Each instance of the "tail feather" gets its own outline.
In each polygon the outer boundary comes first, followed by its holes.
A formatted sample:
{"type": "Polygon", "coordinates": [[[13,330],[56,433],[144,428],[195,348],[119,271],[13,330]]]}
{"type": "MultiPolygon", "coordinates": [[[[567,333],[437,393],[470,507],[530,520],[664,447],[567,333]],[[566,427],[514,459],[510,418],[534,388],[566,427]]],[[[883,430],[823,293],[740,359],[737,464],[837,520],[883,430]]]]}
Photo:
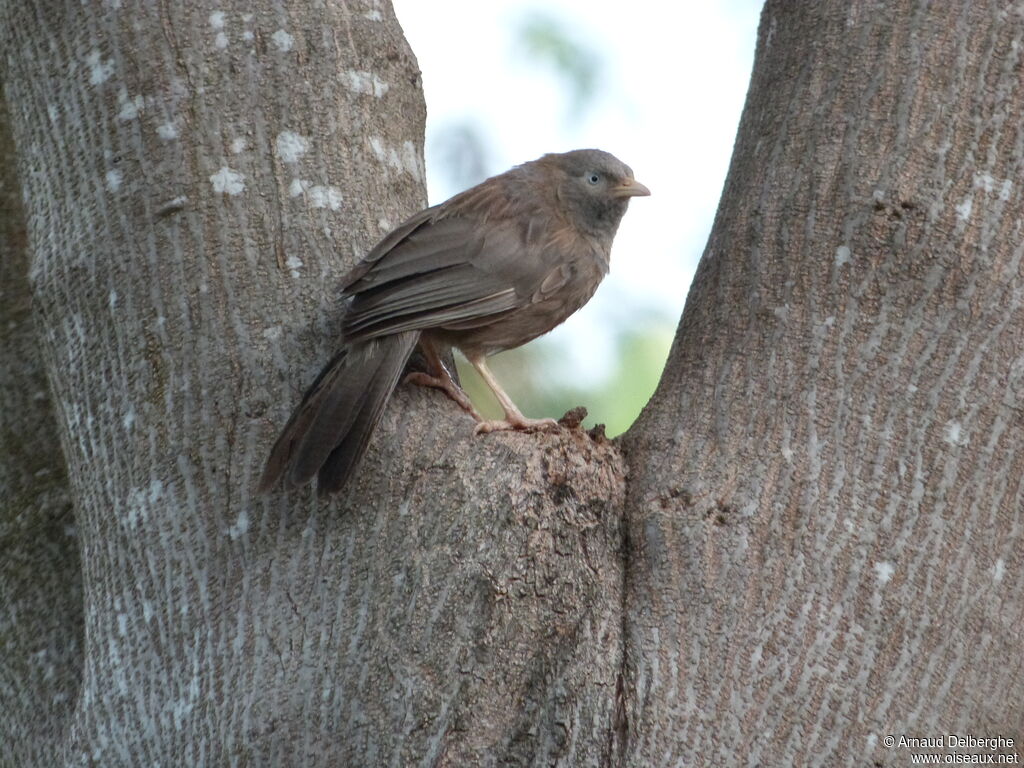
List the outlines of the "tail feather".
{"type": "Polygon", "coordinates": [[[382,361],[386,359],[388,350],[377,343],[371,342],[366,344],[357,345],[349,349],[344,364],[328,386],[322,388],[315,417],[309,423],[295,448],[290,469],[286,477],[289,485],[299,487],[311,481],[330,454],[345,438],[361,410],[367,391],[373,387],[382,361]]]}
{"type": "Polygon", "coordinates": [[[300,404],[296,407],[272,448],[263,470],[258,486],[259,492],[264,493],[276,486],[290,469],[298,446],[312,423],[318,415],[325,392],[333,389],[344,372],[346,359],[349,353],[347,346],[327,363],[304,394],[300,404]]]}
{"type": "Polygon", "coordinates": [[[271,451],[258,486],[261,493],[270,490],[284,477],[289,485],[302,486],[319,473],[318,485],[321,496],[341,489],[350,478],[363,455],[384,408],[419,337],[419,331],[409,331],[346,347],[328,363],[304,395],[271,451]]]}
{"type": "Polygon", "coordinates": [[[340,490],[352,475],[369,444],[370,439],[382,415],[385,406],[399,379],[420,334],[415,332],[412,344],[382,358],[380,366],[366,390],[357,413],[342,441],[334,448],[320,467],[318,475],[318,492],[321,496],[333,494],[340,490]]]}

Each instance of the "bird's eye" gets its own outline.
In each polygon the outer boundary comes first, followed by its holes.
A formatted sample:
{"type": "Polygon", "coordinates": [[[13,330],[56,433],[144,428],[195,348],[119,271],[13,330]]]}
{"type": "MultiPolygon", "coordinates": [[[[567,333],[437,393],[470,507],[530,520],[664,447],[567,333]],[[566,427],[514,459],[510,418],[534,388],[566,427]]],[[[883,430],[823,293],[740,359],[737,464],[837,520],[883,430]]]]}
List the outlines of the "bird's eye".
{"type": "Polygon", "coordinates": [[[596,173],[591,173],[587,178],[588,183],[592,185],[596,185],[600,180],[600,175],[596,173]]]}

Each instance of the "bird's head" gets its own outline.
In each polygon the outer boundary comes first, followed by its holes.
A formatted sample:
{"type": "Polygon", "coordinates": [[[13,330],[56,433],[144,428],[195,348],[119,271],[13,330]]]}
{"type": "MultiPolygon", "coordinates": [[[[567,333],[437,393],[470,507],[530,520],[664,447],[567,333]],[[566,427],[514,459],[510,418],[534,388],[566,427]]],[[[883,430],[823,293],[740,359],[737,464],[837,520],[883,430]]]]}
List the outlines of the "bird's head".
{"type": "Polygon", "coordinates": [[[649,196],[649,188],[635,180],[632,169],[610,154],[596,149],[582,149],[559,154],[547,154],[539,161],[555,171],[558,177],[558,200],[568,218],[581,231],[594,236],[612,238],[632,196],[649,196]]]}

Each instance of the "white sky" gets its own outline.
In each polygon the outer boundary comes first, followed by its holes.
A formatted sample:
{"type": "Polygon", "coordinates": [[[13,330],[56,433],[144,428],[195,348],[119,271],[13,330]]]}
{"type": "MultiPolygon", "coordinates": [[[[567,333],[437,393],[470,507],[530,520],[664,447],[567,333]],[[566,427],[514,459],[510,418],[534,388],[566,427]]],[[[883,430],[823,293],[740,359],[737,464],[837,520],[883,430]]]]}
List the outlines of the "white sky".
{"type": "Polygon", "coordinates": [[[652,197],[633,200],[613,247],[611,273],[589,305],[546,338],[567,346],[565,376],[600,377],[609,366],[605,354],[572,354],[573,341],[600,348],[601,333],[621,318],[657,310],[677,320],[712,223],[727,169],[751,69],[761,0],[716,0],[684,3],[608,0],[394,0],[395,10],[422,69],[428,113],[426,155],[430,201],[435,204],[455,193],[431,152],[434,132],[454,123],[471,122],[481,130],[496,173],[548,152],[593,146],[610,151],[632,167],[636,177],[652,190],[652,197]],[[569,115],[567,92],[548,68],[531,65],[517,44],[515,32],[521,19],[538,11],[564,22],[572,37],[605,57],[596,101],[578,120],[569,115]]]}

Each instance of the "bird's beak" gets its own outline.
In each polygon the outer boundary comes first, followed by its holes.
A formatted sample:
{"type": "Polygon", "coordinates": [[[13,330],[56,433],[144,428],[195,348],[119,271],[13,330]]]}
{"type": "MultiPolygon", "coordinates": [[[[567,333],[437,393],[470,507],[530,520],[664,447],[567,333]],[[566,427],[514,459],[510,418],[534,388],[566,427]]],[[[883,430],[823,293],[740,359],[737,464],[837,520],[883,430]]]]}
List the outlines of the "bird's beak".
{"type": "Polygon", "coordinates": [[[619,185],[611,189],[611,193],[616,197],[648,196],[651,194],[649,189],[641,183],[632,179],[627,179],[619,185]]]}

